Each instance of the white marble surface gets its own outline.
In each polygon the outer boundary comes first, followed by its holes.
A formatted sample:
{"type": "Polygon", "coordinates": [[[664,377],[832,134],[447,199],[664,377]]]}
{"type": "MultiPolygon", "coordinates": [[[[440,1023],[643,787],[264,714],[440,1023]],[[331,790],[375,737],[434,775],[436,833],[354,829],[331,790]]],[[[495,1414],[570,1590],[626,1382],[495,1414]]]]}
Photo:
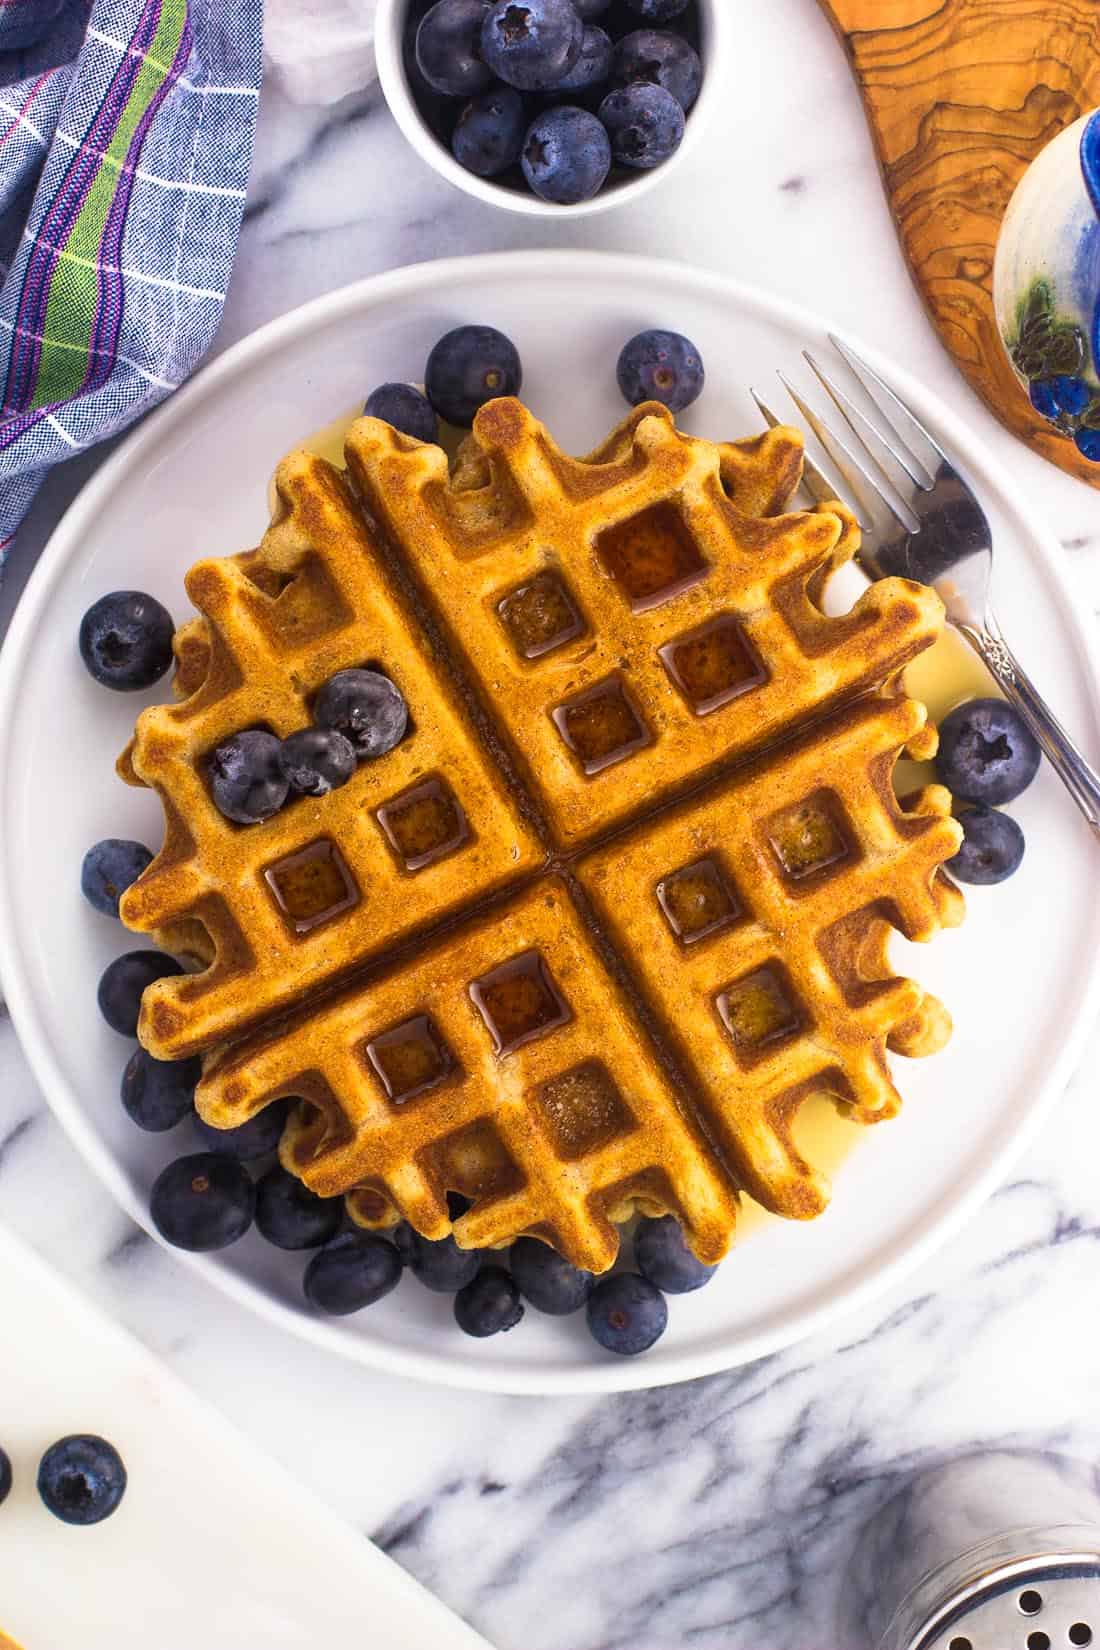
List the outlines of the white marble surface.
{"type": "MultiPolygon", "coordinates": [[[[1090,1459],[1099,1440],[1100,1337],[1095,1328],[1100,1227],[1100,1111],[1095,1104],[1098,1036],[1043,1141],[948,1251],[876,1307],[792,1351],[730,1375],[660,1392],[593,1401],[524,1401],[455,1394],[384,1380],[282,1338],[203,1287],[127,1223],[79,1160],[44,1105],[0,1010],[0,1214],[336,1507],[507,1650],[816,1650],[833,1643],[845,1567],[861,1526],[914,1466],[981,1445],[1047,1446],[1090,1459]]],[[[561,243],[664,254],[723,270],[811,304],[885,348],[936,386],[1006,458],[1072,554],[1082,604],[1098,607],[1100,499],[1015,446],[968,393],[928,328],[897,249],[857,99],[839,48],[810,0],[773,0],[769,7],[737,6],[734,76],[717,131],[666,193],[562,231],[561,243]]],[[[264,97],[251,201],[220,347],[298,302],[372,271],[452,253],[545,243],[549,230],[478,206],[439,181],[405,148],[375,90],[328,111],[304,112],[264,97]]],[[[0,599],[2,625],[35,553],[94,460],[81,460],[50,480],[15,551],[0,599]]]]}

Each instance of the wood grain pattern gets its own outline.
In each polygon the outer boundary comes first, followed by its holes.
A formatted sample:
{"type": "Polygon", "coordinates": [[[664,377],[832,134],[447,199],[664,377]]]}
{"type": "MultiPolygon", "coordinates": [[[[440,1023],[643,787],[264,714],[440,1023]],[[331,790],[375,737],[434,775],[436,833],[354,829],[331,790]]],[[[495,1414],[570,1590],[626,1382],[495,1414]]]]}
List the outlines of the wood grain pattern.
{"type": "Polygon", "coordinates": [[[1067,125],[1100,103],[1100,3],[1090,0],[821,0],[847,51],[863,97],[895,221],[913,276],[944,344],[968,379],[999,418],[1038,453],[1099,488],[1100,467],[1083,459],[1074,445],[1034,412],[1007,359],[997,332],[991,295],[994,249],[1001,220],[1018,180],[1039,150],[1067,125]]]}

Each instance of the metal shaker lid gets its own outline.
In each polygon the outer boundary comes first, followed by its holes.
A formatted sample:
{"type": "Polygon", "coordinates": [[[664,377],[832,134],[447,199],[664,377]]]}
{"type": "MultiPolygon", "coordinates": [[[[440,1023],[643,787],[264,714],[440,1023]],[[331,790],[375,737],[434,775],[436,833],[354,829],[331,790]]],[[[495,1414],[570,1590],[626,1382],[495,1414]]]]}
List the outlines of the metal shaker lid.
{"type": "Polygon", "coordinates": [[[957,1565],[943,1566],[938,1576],[930,1576],[900,1608],[883,1642],[903,1650],[1084,1650],[1091,1645],[1100,1650],[1100,1530],[1065,1526],[1041,1532],[1021,1532],[1029,1537],[1012,1557],[991,1558],[987,1550],[974,1549],[975,1563],[966,1570],[957,1565]],[[895,1631],[904,1621],[904,1637],[895,1631]]]}

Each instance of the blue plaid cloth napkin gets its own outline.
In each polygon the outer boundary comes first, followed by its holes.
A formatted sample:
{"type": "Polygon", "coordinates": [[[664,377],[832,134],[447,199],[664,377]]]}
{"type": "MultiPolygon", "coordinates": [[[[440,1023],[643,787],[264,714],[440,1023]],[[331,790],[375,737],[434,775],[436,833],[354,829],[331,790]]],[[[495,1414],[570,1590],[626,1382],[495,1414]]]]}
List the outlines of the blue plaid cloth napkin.
{"type": "Polygon", "coordinates": [[[0,0],[0,563],[48,467],[123,428],[185,380],[206,352],[219,323],[240,227],[251,157],[261,72],[262,0],[0,0]]]}

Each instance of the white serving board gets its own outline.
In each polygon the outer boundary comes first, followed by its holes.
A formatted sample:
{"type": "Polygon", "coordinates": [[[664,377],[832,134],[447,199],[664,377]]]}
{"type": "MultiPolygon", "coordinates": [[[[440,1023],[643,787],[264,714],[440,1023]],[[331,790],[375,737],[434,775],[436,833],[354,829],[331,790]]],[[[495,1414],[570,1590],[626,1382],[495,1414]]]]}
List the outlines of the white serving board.
{"type": "Polygon", "coordinates": [[[14,1464],[14,1489],[0,1508],[0,1647],[7,1632],[25,1650],[311,1650],[343,1644],[382,1650],[490,1650],[482,1639],[184,1386],[143,1345],[99,1312],[39,1258],[0,1227],[0,1321],[4,1326],[0,1373],[0,1442],[14,1464]],[[98,1432],[119,1448],[130,1478],[118,1512],[95,1527],[68,1527],[47,1512],[34,1487],[39,1457],[51,1442],[70,1432],[98,1432]]]}

